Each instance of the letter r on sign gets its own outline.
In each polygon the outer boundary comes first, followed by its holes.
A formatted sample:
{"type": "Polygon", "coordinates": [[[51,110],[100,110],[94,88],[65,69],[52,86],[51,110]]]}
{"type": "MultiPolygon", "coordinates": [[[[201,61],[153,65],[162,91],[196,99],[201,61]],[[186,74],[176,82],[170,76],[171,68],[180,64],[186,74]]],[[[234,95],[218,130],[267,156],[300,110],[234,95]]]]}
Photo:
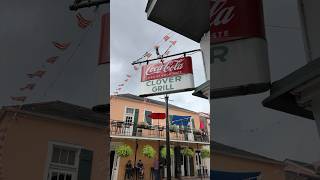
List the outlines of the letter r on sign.
{"type": "Polygon", "coordinates": [[[211,47],[210,56],[212,57],[213,55],[213,60],[211,62],[212,65],[215,61],[216,60],[221,60],[219,61],[223,62],[227,61],[226,57],[228,53],[228,48],[224,46],[220,46],[216,47],[211,47]]]}

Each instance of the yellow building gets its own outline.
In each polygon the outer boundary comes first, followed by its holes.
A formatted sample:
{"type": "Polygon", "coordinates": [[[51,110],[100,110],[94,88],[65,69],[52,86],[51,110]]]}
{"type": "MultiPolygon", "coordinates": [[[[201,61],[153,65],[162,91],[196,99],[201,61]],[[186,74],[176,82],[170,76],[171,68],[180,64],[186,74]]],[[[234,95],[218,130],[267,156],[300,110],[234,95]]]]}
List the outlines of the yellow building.
{"type": "MultiPolygon", "coordinates": [[[[142,155],[142,150],[146,144],[153,147],[157,153],[156,157],[160,159],[160,170],[162,177],[166,177],[165,165],[164,160],[160,155],[160,151],[165,145],[165,120],[159,120],[151,119],[147,116],[151,113],[165,113],[165,103],[158,101],[140,97],[129,94],[121,94],[123,95],[112,96],[110,102],[110,116],[111,156],[111,180],[117,180],[124,179],[125,175],[125,166],[130,159],[135,164],[141,159],[145,168],[144,179],[150,179],[154,160],[147,158],[142,155]],[[123,158],[118,157],[115,151],[117,147],[122,144],[130,145],[134,153],[131,156],[123,158]]],[[[202,113],[195,112],[179,107],[173,105],[169,105],[169,115],[192,116],[189,127],[180,127],[171,125],[170,134],[170,143],[173,149],[174,153],[171,159],[171,169],[172,177],[177,177],[179,173],[182,176],[196,176],[209,174],[210,166],[209,159],[201,159],[201,152],[202,148],[209,148],[209,116],[202,113]],[[180,152],[187,147],[193,150],[195,156],[185,156],[180,152]]]]}
{"type": "Polygon", "coordinates": [[[214,153],[211,153],[211,176],[214,177],[214,172],[222,172],[226,174],[238,173],[239,175],[247,173],[258,174],[254,177],[250,176],[245,178],[251,178],[254,180],[258,179],[269,180],[285,180],[285,170],[284,172],[285,165],[283,162],[279,161],[269,158],[256,154],[246,151],[232,147],[224,145],[223,144],[211,141],[211,145],[214,153]]]}
{"type": "Polygon", "coordinates": [[[36,180],[59,180],[57,179],[70,180],[84,179],[91,180],[105,180],[107,176],[106,168],[107,160],[106,122],[108,118],[107,114],[98,113],[86,108],[58,101],[52,102],[28,104],[21,106],[4,107],[0,111],[0,179],[17,180],[21,179],[36,180]]]}

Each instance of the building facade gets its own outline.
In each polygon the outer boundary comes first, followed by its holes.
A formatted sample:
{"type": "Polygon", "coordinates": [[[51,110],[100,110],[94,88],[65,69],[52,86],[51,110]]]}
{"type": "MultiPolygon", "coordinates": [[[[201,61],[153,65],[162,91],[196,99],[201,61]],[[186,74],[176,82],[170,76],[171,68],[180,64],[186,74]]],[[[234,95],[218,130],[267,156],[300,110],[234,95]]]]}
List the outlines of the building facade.
{"type": "MultiPolygon", "coordinates": [[[[160,173],[162,177],[166,177],[166,171],[165,160],[160,154],[161,149],[165,146],[165,119],[152,119],[147,116],[152,113],[165,113],[165,103],[158,101],[140,97],[129,94],[123,94],[111,97],[110,106],[110,114],[111,158],[111,173],[110,175],[112,180],[119,180],[125,178],[126,170],[125,166],[130,159],[134,166],[140,159],[144,165],[144,179],[152,179],[152,171],[154,159],[160,159],[160,173]],[[133,149],[133,155],[126,157],[119,157],[116,152],[116,148],[124,143],[133,149]],[[143,148],[147,145],[152,146],[156,151],[156,156],[153,158],[147,158],[142,154],[143,148]]],[[[169,115],[190,116],[192,117],[188,126],[180,126],[170,125],[170,144],[174,153],[171,159],[171,169],[172,177],[185,176],[204,176],[209,174],[210,167],[210,162],[209,158],[201,158],[201,152],[203,148],[209,148],[209,117],[203,113],[198,113],[169,104],[169,115]],[[194,156],[187,156],[180,153],[186,148],[193,149],[194,156]]]]}
{"type": "Polygon", "coordinates": [[[28,104],[18,107],[3,107],[0,111],[0,179],[28,179],[51,180],[105,180],[107,176],[106,168],[107,160],[107,153],[106,128],[108,116],[106,114],[96,113],[90,109],[62,102],[56,101],[46,103],[28,104]]]}

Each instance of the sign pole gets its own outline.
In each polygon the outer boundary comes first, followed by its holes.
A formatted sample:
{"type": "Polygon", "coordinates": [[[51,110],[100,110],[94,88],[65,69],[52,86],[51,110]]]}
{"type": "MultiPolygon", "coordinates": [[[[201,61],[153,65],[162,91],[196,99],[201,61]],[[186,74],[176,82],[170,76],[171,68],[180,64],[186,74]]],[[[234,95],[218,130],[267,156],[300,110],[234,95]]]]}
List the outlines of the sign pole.
{"type": "Polygon", "coordinates": [[[167,173],[167,180],[171,180],[171,165],[170,148],[170,135],[169,122],[170,124],[169,119],[169,114],[168,110],[169,112],[168,105],[169,97],[166,93],[165,97],[166,107],[166,157],[167,173]]]}

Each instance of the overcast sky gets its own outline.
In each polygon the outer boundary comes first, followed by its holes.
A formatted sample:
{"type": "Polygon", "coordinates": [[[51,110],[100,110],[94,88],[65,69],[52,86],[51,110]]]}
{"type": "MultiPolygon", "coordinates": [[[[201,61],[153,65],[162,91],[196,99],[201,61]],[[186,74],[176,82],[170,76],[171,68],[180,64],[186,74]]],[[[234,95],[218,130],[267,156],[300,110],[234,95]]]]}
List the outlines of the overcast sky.
{"type": "MultiPolygon", "coordinates": [[[[129,82],[125,84],[124,88],[119,93],[131,93],[139,96],[139,85],[140,71],[134,71],[131,62],[142,56],[147,51],[154,48],[153,47],[156,43],[162,39],[162,37],[171,31],[163,27],[148,20],[145,11],[147,1],[145,0],[134,1],[128,0],[123,0],[119,1],[111,1],[111,63],[110,67],[111,81],[110,79],[111,86],[110,90],[111,94],[117,89],[118,85],[124,83],[127,74],[133,75],[129,82]]],[[[171,103],[197,112],[209,112],[210,110],[209,102],[207,100],[193,96],[190,92],[184,92],[186,93],[170,94],[171,103]]],[[[199,44],[176,33],[170,34],[172,40],[176,40],[177,42],[176,46],[171,49],[171,54],[172,54],[201,48],[199,44]]],[[[198,86],[206,81],[201,53],[192,54],[193,62],[193,69],[195,82],[195,86],[198,86]]],[[[165,49],[169,46],[169,42],[160,45],[160,53],[165,51],[165,49]]],[[[150,98],[162,101],[163,96],[150,97],[150,98]]],[[[156,57],[155,50],[152,50],[153,56],[156,57]]]]}
{"type": "MultiPolygon", "coordinates": [[[[214,117],[213,129],[215,140],[233,146],[280,160],[288,158],[308,162],[320,161],[320,142],[314,121],[305,119],[266,108],[260,104],[270,93],[263,93],[263,94],[217,100],[212,104],[214,117]]],[[[264,0],[265,21],[267,33],[267,38],[269,46],[269,56],[272,81],[278,80],[282,78],[300,67],[306,64],[304,49],[297,8],[296,1],[290,0],[264,0]]]]}
{"type": "MultiPolygon", "coordinates": [[[[107,12],[107,5],[102,5],[96,12],[94,8],[88,8],[77,11],[82,14],[84,18],[94,21],[91,26],[84,30],[78,27],[74,11],[70,11],[69,7],[73,2],[73,0],[60,1],[42,0],[20,1],[22,0],[3,0],[0,9],[0,19],[3,24],[0,30],[0,40],[1,38],[0,48],[0,106],[16,104],[9,96],[28,96],[26,103],[60,100],[88,107],[91,107],[97,104],[97,92],[98,86],[97,66],[99,50],[100,24],[100,15],[107,12]],[[46,69],[47,73],[40,79],[39,78],[29,79],[26,74],[34,72],[38,70],[43,69],[42,65],[48,58],[53,56],[58,56],[60,57],[54,65],[46,65],[46,69]],[[51,41],[66,42],[71,42],[70,47],[64,51],[59,50],[52,45],[51,41]],[[28,83],[36,83],[36,88],[32,91],[26,91],[22,92],[18,90],[28,83]],[[95,12],[97,13],[96,19],[95,12]]],[[[105,76],[104,80],[109,77],[105,76]]]]}

